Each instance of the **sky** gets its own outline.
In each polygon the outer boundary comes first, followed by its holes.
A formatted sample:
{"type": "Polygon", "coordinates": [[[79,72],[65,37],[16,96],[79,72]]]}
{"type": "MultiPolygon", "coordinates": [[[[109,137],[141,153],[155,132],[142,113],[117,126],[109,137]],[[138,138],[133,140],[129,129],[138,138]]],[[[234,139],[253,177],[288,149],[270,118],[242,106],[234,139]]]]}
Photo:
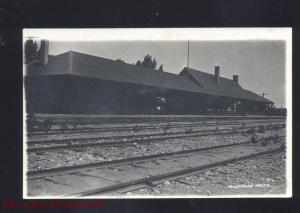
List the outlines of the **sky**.
{"type": "MultiPolygon", "coordinates": [[[[245,89],[250,90],[258,94],[266,93],[266,98],[274,102],[277,107],[281,106],[285,107],[285,41],[266,41],[260,40],[254,41],[189,41],[189,67],[198,70],[213,74],[214,72],[214,66],[220,66],[220,75],[226,78],[232,79],[232,75],[239,74],[239,84],[245,89]]],[[[147,53],[156,58],[158,64],[157,69],[162,63],[164,71],[178,74],[183,68],[187,66],[188,41],[120,41],[86,42],[72,41],[68,42],[62,41],[49,41],[49,53],[55,55],[69,51],[75,51],[111,59],[121,59],[128,63],[134,63],[138,60],[142,60],[147,53]]]]}

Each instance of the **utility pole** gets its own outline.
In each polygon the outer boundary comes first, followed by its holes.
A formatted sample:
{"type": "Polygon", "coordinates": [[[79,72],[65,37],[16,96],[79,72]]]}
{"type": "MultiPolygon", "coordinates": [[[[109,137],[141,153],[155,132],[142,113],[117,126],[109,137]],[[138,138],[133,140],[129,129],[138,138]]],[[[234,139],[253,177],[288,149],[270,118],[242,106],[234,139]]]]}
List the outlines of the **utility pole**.
{"type": "Polygon", "coordinates": [[[189,69],[189,39],[188,41],[188,48],[187,61],[187,66],[189,69]]]}

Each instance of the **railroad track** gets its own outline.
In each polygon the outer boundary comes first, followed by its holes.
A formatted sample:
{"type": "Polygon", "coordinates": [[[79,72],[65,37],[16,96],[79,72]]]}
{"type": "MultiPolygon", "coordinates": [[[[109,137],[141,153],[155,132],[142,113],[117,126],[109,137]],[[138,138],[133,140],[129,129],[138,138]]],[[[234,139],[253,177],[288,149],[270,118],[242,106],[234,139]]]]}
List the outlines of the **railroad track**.
{"type": "MultiPolygon", "coordinates": [[[[190,127],[205,126],[209,126],[230,125],[242,125],[245,123],[265,123],[266,121],[264,120],[252,120],[250,121],[240,121],[242,122],[234,121],[219,122],[211,123],[199,122],[191,124],[162,124],[146,125],[124,126],[99,127],[80,128],[72,129],[60,129],[50,130],[46,132],[32,132],[27,134],[28,137],[32,137],[40,135],[49,135],[58,134],[75,133],[88,132],[86,133],[93,132],[106,132],[127,131],[132,130],[137,131],[151,129],[162,129],[166,127],[171,128],[190,127]]],[[[274,122],[282,121],[282,119],[278,120],[267,121],[271,123],[276,123],[274,122]]]]}
{"type": "MultiPolygon", "coordinates": [[[[123,139],[138,138],[155,136],[168,135],[180,134],[187,133],[186,130],[185,131],[169,132],[166,131],[161,133],[154,133],[138,134],[130,135],[110,136],[83,137],[77,138],[79,137],[73,138],[52,139],[32,139],[28,138],[27,143],[31,145],[38,144],[51,144],[56,143],[56,144],[68,142],[72,141],[91,140],[106,140],[113,139],[111,140],[123,139]]],[[[220,130],[224,130],[243,129],[262,126],[269,129],[280,127],[284,127],[284,123],[278,123],[275,125],[269,125],[271,124],[265,125],[253,125],[249,126],[243,125],[241,127],[224,129],[220,129],[220,130]]],[[[207,132],[212,132],[220,128],[216,127],[216,129],[197,130],[187,129],[191,132],[188,133],[207,132]]]]}
{"type": "MultiPolygon", "coordinates": [[[[31,145],[38,144],[51,144],[55,143],[57,144],[74,141],[89,140],[115,140],[124,139],[139,138],[157,136],[168,135],[172,135],[188,133],[185,131],[169,132],[165,131],[167,132],[159,133],[154,133],[138,134],[130,135],[110,136],[104,136],[84,137],[69,138],[55,139],[41,139],[43,140],[37,139],[33,140],[28,138],[27,143],[31,145]]],[[[196,130],[189,129],[189,133],[206,132],[212,132],[216,131],[216,129],[196,130]]],[[[253,125],[251,126],[243,126],[239,128],[234,128],[237,129],[242,129],[254,127],[254,128],[259,126],[253,125]]],[[[232,130],[232,128],[229,128],[225,129],[220,129],[225,131],[229,130],[232,130]]],[[[268,127],[270,126],[264,125],[264,127],[268,127]]]]}
{"type": "MultiPolygon", "coordinates": [[[[28,144],[33,145],[39,144],[46,145],[52,144],[52,146],[46,146],[34,147],[30,146],[26,149],[28,153],[32,152],[49,151],[78,148],[88,147],[113,146],[117,146],[132,145],[135,143],[143,144],[165,140],[173,139],[186,138],[216,135],[242,134],[245,133],[252,134],[248,131],[253,131],[253,128],[256,128],[260,126],[248,126],[250,127],[222,129],[218,130],[214,129],[210,130],[204,130],[194,131],[189,133],[183,132],[176,132],[163,134],[159,133],[153,134],[147,134],[127,136],[100,137],[84,138],[65,139],[55,140],[32,141],[28,141],[28,144]],[[109,141],[94,142],[89,141],[106,140],[105,139],[109,141]],[[79,143],[75,144],[72,142],[81,142],[79,143]],[[88,141],[90,142],[82,142],[83,141],[88,141]],[[53,145],[54,144],[61,144],[59,145],[53,145]]],[[[284,128],[283,126],[278,128],[284,128]]]]}
{"type": "MultiPolygon", "coordinates": [[[[27,172],[28,189],[30,189],[29,194],[36,196],[41,195],[46,192],[49,195],[84,196],[88,196],[97,194],[114,193],[130,188],[130,189],[143,186],[148,186],[154,183],[168,179],[178,178],[184,176],[210,168],[218,166],[264,155],[285,150],[283,145],[270,143],[264,146],[251,144],[251,141],[243,141],[243,142],[214,146],[188,150],[144,156],[139,156],[130,158],[78,165],[31,171],[27,172]]],[[[267,141],[271,142],[272,138],[259,139],[259,142],[267,141]]]]}

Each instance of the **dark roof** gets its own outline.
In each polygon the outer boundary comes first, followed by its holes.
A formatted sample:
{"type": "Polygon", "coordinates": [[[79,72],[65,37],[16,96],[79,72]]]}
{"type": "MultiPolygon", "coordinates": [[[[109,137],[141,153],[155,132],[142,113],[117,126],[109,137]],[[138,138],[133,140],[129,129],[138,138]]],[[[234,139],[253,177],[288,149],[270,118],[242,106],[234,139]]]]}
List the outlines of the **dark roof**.
{"type": "Polygon", "coordinates": [[[201,89],[197,84],[190,81],[190,80],[174,74],[166,72],[162,72],[149,68],[138,66],[133,65],[122,62],[116,62],[116,61],[94,56],[73,52],[73,63],[72,74],[81,76],[90,77],[121,82],[131,83],[170,89],[200,93],[199,92],[207,93],[205,89],[201,89]]]}
{"type": "Polygon", "coordinates": [[[210,92],[200,88],[196,83],[192,82],[188,79],[172,73],[158,71],[153,69],[140,66],[137,66],[104,58],[71,51],[66,53],[55,56],[51,56],[47,65],[43,66],[37,63],[28,66],[26,75],[57,75],[68,74],[85,77],[121,82],[131,83],[176,90],[207,94],[210,92]]]}
{"type": "Polygon", "coordinates": [[[266,102],[271,103],[269,100],[250,91],[244,89],[237,83],[230,79],[220,77],[218,83],[216,80],[214,75],[204,72],[189,68],[184,68],[184,70],[178,75],[184,75],[185,72],[188,72],[198,84],[199,86],[218,94],[221,96],[232,97],[240,99],[250,100],[262,102],[266,102]]]}
{"type": "Polygon", "coordinates": [[[270,102],[270,101],[254,93],[242,89],[239,85],[228,79],[223,78],[222,77],[218,85],[214,80],[212,75],[188,68],[186,68],[178,75],[166,72],[161,72],[153,69],[140,66],[131,65],[126,63],[81,53],[71,51],[55,56],[49,56],[49,61],[47,65],[43,66],[37,63],[33,64],[27,66],[25,75],[63,75],[68,74],[85,77],[121,82],[146,85],[162,88],[191,92],[213,95],[232,97],[243,99],[247,99],[262,102],[270,102]],[[180,74],[187,71],[194,77],[195,81],[194,81],[180,74]]]}

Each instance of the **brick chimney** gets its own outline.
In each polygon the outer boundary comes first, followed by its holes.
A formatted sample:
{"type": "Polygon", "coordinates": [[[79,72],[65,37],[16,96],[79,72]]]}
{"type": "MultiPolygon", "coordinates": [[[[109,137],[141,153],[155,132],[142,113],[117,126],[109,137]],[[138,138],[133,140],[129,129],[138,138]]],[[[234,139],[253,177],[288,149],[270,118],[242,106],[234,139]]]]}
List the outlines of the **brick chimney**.
{"type": "Polygon", "coordinates": [[[40,57],[40,63],[45,66],[46,65],[48,64],[49,52],[49,41],[47,40],[41,40],[40,51],[39,49],[40,57]]]}
{"type": "Polygon", "coordinates": [[[219,82],[220,78],[220,66],[215,66],[214,69],[214,74],[216,82],[219,82]]]}
{"type": "Polygon", "coordinates": [[[238,84],[238,75],[233,75],[233,81],[238,84]]]}

